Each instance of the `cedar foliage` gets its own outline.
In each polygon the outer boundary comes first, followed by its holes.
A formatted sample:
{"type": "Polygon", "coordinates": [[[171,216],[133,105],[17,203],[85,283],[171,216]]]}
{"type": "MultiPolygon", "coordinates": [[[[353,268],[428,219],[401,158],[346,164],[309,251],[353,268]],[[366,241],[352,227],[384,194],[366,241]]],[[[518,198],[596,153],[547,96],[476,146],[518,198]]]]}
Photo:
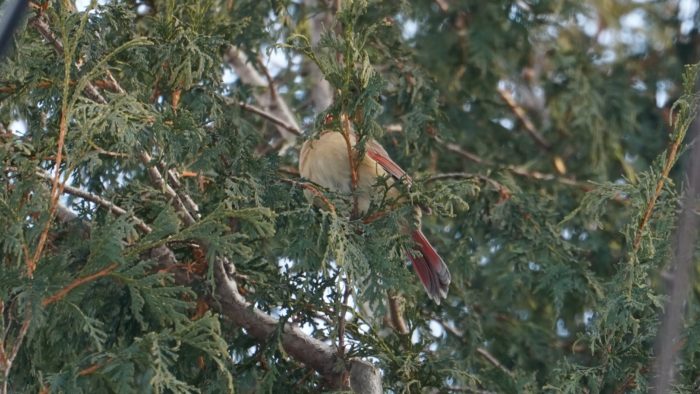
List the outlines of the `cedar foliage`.
{"type": "MultiPolygon", "coordinates": [[[[160,0],[91,2],[86,12],[73,10],[68,1],[35,1],[26,24],[18,32],[11,52],[0,64],[0,216],[2,220],[0,287],[0,338],[4,356],[18,344],[11,369],[0,358],[1,380],[12,392],[314,392],[325,386],[322,378],[282,350],[281,324],[296,323],[316,338],[337,342],[340,312],[349,286],[351,302],[345,327],[345,356],[370,359],[382,372],[385,390],[417,393],[428,388],[474,392],[646,392],[665,288],[663,279],[684,180],[675,166],[667,179],[662,171],[682,157],[685,133],[694,117],[696,68],[682,66],[697,61],[699,32],[680,28],[699,16],[680,18],[677,3],[610,1],[340,1],[340,9],[297,1],[160,0]],[[413,210],[377,197],[369,214],[375,220],[350,219],[351,198],[323,191],[336,211],[309,205],[289,169],[297,166],[298,144],[278,155],[273,124],[236,104],[253,102],[257,87],[222,79],[222,70],[233,71],[222,56],[230,44],[245,52],[260,71],[273,53],[287,61],[273,76],[278,94],[293,110],[309,138],[323,128],[340,129],[343,115],[349,115],[362,141],[376,137],[415,180],[410,199],[433,209],[423,220],[424,230],[448,263],[453,279],[448,299],[439,307],[428,300],[405,262],[402,248],[410,243],[398,226],[413,210]],[[218,314],[212,265],[218,256],[235,263],[240,291],[261,310],[280,319],[280,333],[260,342],[218,314]],[[200,216],[188,224],[171,195],[149,177],[149,165],[182,173],[179,189],[198,204],[200,216]],[[311,63],[319,68],[336,93],[332,106],[319,112],[309,101],[311,63]],[[120,213],[68,192],[57,200],[70,211],[51,212],[54,173],[61,183],[92,193],[127,211],[120,213]],[[387,289],[402,294],[409,335],[400,335],[385,323],[387,289]],[[317,45],[311,45],[308,17],[318,12],[336,12],[317,45]],[[32,22],[41,17],[64,48],[60,54],[32,22]],[[165,267],[152,250],[169,247],[179,263],[165,267]],[[100,88],[104,103],[85,92],[89,82],[100,88]],[[631,28],[623,22],[632,15],[643,20],[644,28],[631,28]],[[26,123],[26,132],[9,129],[16,119],[26,123]],[[57,145],[65,142],[59,169],[57,145]],[[677,155],[666,149],[675,143],[681,148],[677,155]],[[650,219],[642,218],[654,197],[650,219]],[[109,71],[123,91],[107,78],[109,71]],[[145,165],[140,152],[152,156],[145,165]]],[[[700,326],[697,322],[699,287],[689,297],[676,392],[700,391],[700,326]]]]}

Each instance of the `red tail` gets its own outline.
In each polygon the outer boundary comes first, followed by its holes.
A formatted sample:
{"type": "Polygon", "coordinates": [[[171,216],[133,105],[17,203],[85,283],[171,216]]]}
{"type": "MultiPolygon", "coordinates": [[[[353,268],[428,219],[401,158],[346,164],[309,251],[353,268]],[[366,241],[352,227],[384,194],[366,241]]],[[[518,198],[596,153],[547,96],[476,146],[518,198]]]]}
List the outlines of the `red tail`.
{"type": "Polygon", "coordinates": [[[415,249],[409,252],[408,255],[416,272],[420,279],[429,297],[439,305],[441,298],[446,298],[451,278],[448,268],[436,251],[420,230],[415,230],[412,234],[412,238],[416,244],[415,249]]]}

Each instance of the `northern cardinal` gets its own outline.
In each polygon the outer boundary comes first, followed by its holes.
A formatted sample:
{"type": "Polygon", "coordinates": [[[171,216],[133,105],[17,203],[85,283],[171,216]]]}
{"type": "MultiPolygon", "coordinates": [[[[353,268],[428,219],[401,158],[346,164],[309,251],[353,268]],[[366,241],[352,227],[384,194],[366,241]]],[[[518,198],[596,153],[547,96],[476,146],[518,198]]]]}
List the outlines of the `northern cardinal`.
{"type": "MultiPolygon", "coordinates": [[[[348,156],[348,146],[342,133],[333,131],[323,131],[317,139],[309,139],[303,144],[300,154],[299,167],[301,176],[327,189],[348,194],[352,193],[351,171],[348,156]]],[[[358,213],[363,214],[368,211],[373,193],[382,192],[374,187],[378,178],[387,175],[411,185],[411,178],[389,156],[385,149],[376,140],[369,140],[365,146],[366,151],[360,163],[355,163],[357,170],[356,195],[358,213]]],[[[407,254],[429,297],[439,305],[441,298],[446,298],[451,277],[447,266],[419,228],[412,230],[407,228],[414,242],[414,249],[407,254]]],[[[353,132],[349,132],[348,136],[353,154],[358,153],[354,148],[357,139],[353,132]]],[[[388,190],[391,197],[398,198],[398,190],[393,187],[388,190]]],[[[306,190],[306,197],[313,200],[313,195],[306,190]]]]}

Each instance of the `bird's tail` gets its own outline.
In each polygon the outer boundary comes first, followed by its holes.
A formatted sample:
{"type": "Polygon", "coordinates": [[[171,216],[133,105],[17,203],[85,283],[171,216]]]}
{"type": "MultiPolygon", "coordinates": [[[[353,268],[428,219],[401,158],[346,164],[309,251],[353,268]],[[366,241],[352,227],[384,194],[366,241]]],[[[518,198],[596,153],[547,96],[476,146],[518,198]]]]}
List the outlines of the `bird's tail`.
{"type": "Polygon", "coordinates": [[[408,253],[413,266],[425,289],[430,298],[440,305],[441,298],[446,298],[451,278],[448,268],[437,252],[419,228],[412,233],[412,237],[415,243],[415,249],[408,253]]]}

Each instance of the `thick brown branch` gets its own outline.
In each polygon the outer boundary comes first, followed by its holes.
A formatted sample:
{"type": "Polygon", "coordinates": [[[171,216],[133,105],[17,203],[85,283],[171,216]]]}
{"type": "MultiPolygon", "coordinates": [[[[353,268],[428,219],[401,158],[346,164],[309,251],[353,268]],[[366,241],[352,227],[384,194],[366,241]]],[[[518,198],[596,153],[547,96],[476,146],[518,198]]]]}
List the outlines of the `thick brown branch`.
{"type": "MultiPolygon", "coordinates": [[[[225,269],[226,261],[218,260],[215,267],[215,275],[217,282],[216,296],[219,302],[221,313],[237,325],[245,328],[248,334],[262,341],[267,341],[278,328],[279,322],[272,317],[251,306],[240,294],[234,280],[230,278],[225,269]]],[[[282,336],[282,343],[286,351],[295,358],[303,362],[320,373],[335,387],[342,387],[342,372],[345,368],[342,360],[338,358],[332,347],[303,333],[299,328],[289,325],[285,325],[282,336]]]]}
{"type": "MultiPolygon", "coordinates": [[[[378,370],[368,362],[357,359],[345,361],[338,357],[332,346],[307,335],[294,325],[285,324],[281,337],[282,347],[293,357],[321,374],[332,388],[345,388],[349,386],[354,392],[362,394],[376,394],[381,393],[382,382],[378,370]]],[[[219,303],[218,307],[221,313],[234,324],[246,329],[247,333],[260,341],[268,341],[279,328],[279,322],[274,318],[251,306],[239,293],[235,282],[226,270],[226,266],[232,268],[229,262],[219,258],[215,264],[214,272],[217,284],[216,297],[219,303]]]]}

